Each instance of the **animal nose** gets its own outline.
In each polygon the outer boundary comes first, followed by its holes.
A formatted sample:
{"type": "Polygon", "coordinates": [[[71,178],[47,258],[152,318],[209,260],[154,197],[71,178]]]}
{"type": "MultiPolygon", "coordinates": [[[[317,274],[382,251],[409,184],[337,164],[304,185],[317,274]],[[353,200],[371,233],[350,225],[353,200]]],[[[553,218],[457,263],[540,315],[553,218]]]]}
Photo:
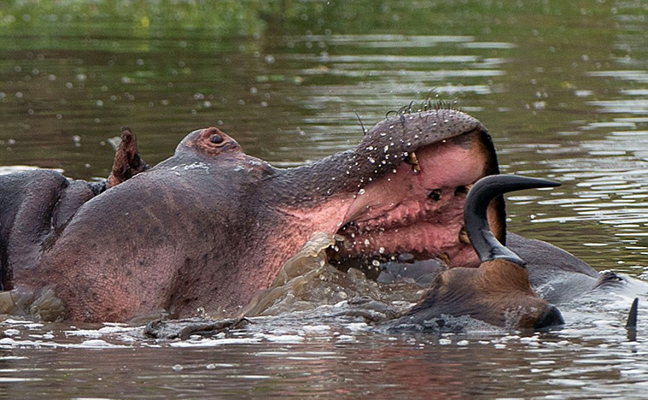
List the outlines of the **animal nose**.
{"type": "Polygon", "coordinates": [[[564,320],[561,313],[558,308],[552,305],[548,305],[543,312],[534,325],[534,329],[540,329],[554,327],[560,325],[564,325],[564,320]]]}

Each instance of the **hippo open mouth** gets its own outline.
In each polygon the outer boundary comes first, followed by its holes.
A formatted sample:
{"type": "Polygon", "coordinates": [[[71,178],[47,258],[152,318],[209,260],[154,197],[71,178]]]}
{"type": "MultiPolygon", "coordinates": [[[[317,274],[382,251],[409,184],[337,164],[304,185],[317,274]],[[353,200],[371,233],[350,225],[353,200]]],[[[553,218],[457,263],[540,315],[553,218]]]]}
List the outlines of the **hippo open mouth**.
{"type": "MultiPolygon", "coordinates": [[[[384,262],[438,259],[448,267],[479,266],[479,260],[471,247],[463,226],[463,208],[466,195],[472,184],[482,177],[499,172],[495,151],[490,136],[479,122],[453,110],[437,110],[426,114],[417,114],[412,122],[407,114],[396,120],[388,120],[376,126],[368,134],[379,140],[384,151],[381,158],[367,155],[368,163],[375,164],[397,159],[383,175],[370,177],[368,184],[360,185],[337,233],[342,239],[334,251],[329,252],[331,261],[341,266],[352,266],[376,270],[384,262]],[[390,133],[397,126],[411,134],[406,139],[390,133]],[[412,146],[421,137],[417,147],[412,146]]],[[[503,200],[494,201],[489,212],[489,219],[493,233],[503,241],[505,229],[503,200]]]]}

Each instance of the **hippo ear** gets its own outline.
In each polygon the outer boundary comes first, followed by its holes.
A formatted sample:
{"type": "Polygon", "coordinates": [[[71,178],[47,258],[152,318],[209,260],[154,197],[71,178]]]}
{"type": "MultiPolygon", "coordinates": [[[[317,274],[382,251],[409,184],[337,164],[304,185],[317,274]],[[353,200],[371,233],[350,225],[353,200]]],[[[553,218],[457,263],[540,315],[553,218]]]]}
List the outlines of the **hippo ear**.
{"type": "Polygon", "coordinates": [[[107,183],[107,188],[115,186],[129,179],[139,173],[149,169],[149,165],[144,162],[140,157],[137,149],[135,137],[129,128],[125,127],[122,130],[121,141],[117,148],[111,174],[108,178],[107,183]]]}
{"type": "Polygon", "coordinates": [[[470,241],[482,262],[491,261],[497,259],[503,259],[522,266],[526,263],[512,251],[501,244],[495,237],[490,230],[487,217],[488,206],[494,198],[508,192],[532,188],[552,187],[559,186],[559,183],[540,179],[509,175],[491,175],[483,178],[474,184],[467,196],[464,209],[464,222],[470,241]]]}

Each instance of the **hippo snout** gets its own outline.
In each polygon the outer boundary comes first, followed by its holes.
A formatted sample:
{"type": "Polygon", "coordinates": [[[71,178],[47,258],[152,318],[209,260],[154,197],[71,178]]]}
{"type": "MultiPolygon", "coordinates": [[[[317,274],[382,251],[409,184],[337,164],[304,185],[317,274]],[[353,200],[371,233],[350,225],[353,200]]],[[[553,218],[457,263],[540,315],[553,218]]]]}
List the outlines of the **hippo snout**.
{"type": "Polygon", "coordinates": [[[558,308],[550,304],[544,309],[544,310],[535,323],[534,328],[536,330],[554,327],[566,324],[561,313],[558,308]]]}

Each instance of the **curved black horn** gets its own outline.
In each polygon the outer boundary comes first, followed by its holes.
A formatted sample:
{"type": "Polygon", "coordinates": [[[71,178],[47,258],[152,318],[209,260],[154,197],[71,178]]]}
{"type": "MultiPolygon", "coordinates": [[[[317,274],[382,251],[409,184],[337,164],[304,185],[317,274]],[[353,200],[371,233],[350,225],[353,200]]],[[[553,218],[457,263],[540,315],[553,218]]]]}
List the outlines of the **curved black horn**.
{"type": "Polygon", "coordinates": [[[467,196],[464,209],[464,219],[465,227],[472,245],[482,262],[498,259],[504,259],[522,266],[526,263],[513,252],[501,244],[494,236],[490,230],[487,217],[487,210],[491,200],[498,196],[508,192],[533,188],[555,187],[561,185],[559,183],[541,179],[509,175],[491,175],[478,180],[470,190],[467,196]]]}

